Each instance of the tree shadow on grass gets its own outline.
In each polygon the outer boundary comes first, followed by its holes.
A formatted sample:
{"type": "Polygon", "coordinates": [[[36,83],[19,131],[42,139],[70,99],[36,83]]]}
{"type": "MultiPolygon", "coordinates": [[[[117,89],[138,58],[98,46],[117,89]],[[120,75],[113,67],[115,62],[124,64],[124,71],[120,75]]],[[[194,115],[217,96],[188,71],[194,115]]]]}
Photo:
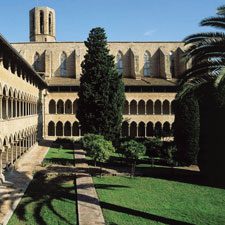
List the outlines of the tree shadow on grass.
{"type": "Polygon", "coordinates": [[[73,167],[74,163],[74,159],[57,158],[56,158],[47,158],[49,159],[44,159],[42,163],[42,165],[54,165],[52,164],[59,165],[69,165],[71,166],[72,165],[73,167]]]}
{"type": "MultiPolygon", "coordinates": [[[[181,225],[193,225],[193,224],[176,220],[167,218],[160,216],[155,215],[153,214],[147,213],[132,209],[125,207],[120,206],[105,202],[100,201],[100,206],[104,209],[111,210],[116,212],[128,214],[134,216],[140,217],[146,219],[158,222],[166,224],[181,225]]],[[[113,224],[115,223],[111,223],[109,224],[113,224]]]]}
{"type": "MultiPolygon", "coordinates": [[[[69,202],[74,201],[74,205],[76,198],[75,189],[74,185],[68,187],[61,185],[64,183],[70,182],[74,183],[74,175],[58,175],[55,177],[49,179],[44,172],[37,172],[24,195],[23,199],[14,212],[20,220],[26,222],[27,220],[26,216],[27,212],[27,209],[31,203],[35,204],[34,209],[33,216],[37,224],[47,225],[46,221],[41,214],[43,207],[47,207],[50,213],[54,214],[58,219],[67,224],[75,224],[70,221],[61,213],[56,211],[52,201],[56,200],[64,202],[69,202]]],[[[77,212],[73,212],[74,214],[77,212]]]]}

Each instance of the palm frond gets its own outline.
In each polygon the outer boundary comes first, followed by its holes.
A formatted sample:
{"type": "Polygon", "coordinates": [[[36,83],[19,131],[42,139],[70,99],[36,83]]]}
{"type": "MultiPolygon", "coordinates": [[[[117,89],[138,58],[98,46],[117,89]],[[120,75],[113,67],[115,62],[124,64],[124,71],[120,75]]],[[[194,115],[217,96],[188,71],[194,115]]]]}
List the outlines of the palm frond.
{"type": "Polygon", "coordinates": [[[212,17],[204,19],[200,22],[200,25],[203,26],[210,26],[215,27],[221,29],[225,29],[225,17],[220,17],[221,16],[217,17],[212,17]]]}
{"type": "Polygon", "coordinates": [[[225,17],[225,5],[218,7],[217,10],[217,15],[224,15],[225,17]]]}

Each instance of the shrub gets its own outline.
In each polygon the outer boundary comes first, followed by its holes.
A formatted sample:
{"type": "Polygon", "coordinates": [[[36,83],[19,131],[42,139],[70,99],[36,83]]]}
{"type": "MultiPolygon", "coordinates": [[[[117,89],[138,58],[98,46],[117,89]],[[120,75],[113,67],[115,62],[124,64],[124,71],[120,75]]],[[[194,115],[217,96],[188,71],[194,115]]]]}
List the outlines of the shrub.
{"type": "Polygon", "coordinates": [[[161,157],[162,155],[161,151],[162,153],[163,141],[162,142],[160,138],[159,138],[151,138],[147,139],[144,143],[144,145],[145,145],[147,149],[146,154],[150,157],[161,157]]]}

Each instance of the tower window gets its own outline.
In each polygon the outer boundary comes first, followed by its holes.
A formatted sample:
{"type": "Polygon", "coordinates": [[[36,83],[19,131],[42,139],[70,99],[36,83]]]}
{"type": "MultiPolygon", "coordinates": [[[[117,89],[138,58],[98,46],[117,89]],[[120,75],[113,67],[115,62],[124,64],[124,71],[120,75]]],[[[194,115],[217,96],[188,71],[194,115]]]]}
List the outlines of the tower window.
{"type": "Polygon", "coordinates": [[[50,11],[49,16],[49,34],[52,35],[52,13],[50,11]]]}
{"type": "Polygon", "coordinates": [[[36,53],[34,57],[34,68],[36,71],[40,71],[40,57],[38,53],[36,53]]]}
{"type": "Polygon", "coordinates": [[[66,76],[66,55],[64,51],[61,55],[61,59],[60,72],[60,76],[66,76]]]}
{"type": "Polygon", "coordinates": [[[122,54],[119,52],[118,51],[117,57],[117,61],[116,66],[117,70],[121,75],[123,72],[123,67],[122,54]]]}
{"type": "Polygon", "coordinates": [[[43,11],[40,11],[40,33],[43,34],[44,34],[44,15],[43,11]]]}
{"type": "Polygon", "coordinates": [[[145,77],[150,76],[150,54],[146,51],[144,55],[144,75],[145,77]]]}

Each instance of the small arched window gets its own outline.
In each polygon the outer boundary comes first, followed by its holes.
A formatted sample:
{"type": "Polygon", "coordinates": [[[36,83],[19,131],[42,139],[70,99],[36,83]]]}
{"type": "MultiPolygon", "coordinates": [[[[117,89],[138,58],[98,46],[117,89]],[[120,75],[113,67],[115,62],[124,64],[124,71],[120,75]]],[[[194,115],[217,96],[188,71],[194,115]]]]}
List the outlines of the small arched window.
{"type": "Polygon", "coordinates": [[[117,55],[117,60],[116,67],[117,71],[121,74],[123,73],[123,65],[122,56],[121,52],[118,52],[117,55]]]}
{"type": "Polygon", "coordinates": [[[174,52],[171,51],[170,54],[170,72],[172,76],[173,79],[175,76],[175,72],[174,59],[174,52]]]}
{"type": "Polygon", "coordinates": [[[144,55],[144,75],[145,77],[150,76],[150,54],[146,51],[144,55]]]}
{"type": "Polygon", "coordinates": [[[61,59],[60,72],[61,77],[62,76],[66,76],[66,55],[64,51],[61,55],[61,59]]]}
{"type": "Polygon", "coordinates": [[[44,34],[44,15],[43,11],[40,11],[40,33],[43,34],[44,34]]]}
{"type": "Polygon", "coordinates": [[[49,33],[51,36],[52,32],[52,13],[50,11],[49,16],[49,33]]]}
{"type": "Polygon", "coordinates": [[[41,70],[40,69],[40,57],[38,53],[36,53],[34,57],[34,69],[37,71],[41,70]]]}

